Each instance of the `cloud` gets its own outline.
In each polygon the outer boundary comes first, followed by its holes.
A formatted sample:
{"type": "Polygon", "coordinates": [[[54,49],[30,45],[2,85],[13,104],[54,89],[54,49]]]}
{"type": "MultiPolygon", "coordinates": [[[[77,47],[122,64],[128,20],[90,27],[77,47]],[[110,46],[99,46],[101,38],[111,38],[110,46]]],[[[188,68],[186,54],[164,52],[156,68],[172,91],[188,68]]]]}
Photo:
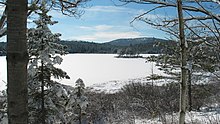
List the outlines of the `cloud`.
{"type": "MultiPolygon", "coordinates": [[[[139,15],[145,12],[146,11],[145,9],[136,7],[137,8],[128,8],[124,6],[93,6],[89,8],[85,8],[85,13],[80,19],[76,20],[65,16],[55,11],[50,12],[50,14],[57,18],[61,23],[62,27],[62,28],[55,30],[59,30],[56,32],[62,32],[63,34],[62,39],[75,40],[75,39],[80,40],[92,41],[97,42],[103,42],[112,40],[120,38],[133,38],[147,36],[152,36],[152,34],[156,35],[158,35],[153,32],[149,30],[153,28],[143,22],[139,21],[136,21],[132,24],[133,28],[129,23],[134,17],[139,15]]],[[[158,17],[163,17],[157,14],[149,14],[144,17],[147,17],[153,21],[158,17]]]]}
{"type": "MultiPolygon", "coordinates": [[[[93,26],[79,26],[74,28],[78,30],[77,31],[81,30],[82,33],[78,32],[73,33],[72,36],[68,37],[66,37],[63,39],[70,40],[79,40],[88,41],[101,42],[105,42],[117,39],[124,38],[133,38],[142,37],[151,36],[150,32],[141,30],[136,30],[134,29],[136,28],[125,25],[97,25],[93,26]],[[147,33],[142,33],[144,32],[149,32],[147,33]]],[[[148,30],[148,28],[144,27],[144,29],[148,30]]],[[[142,27],[143,29],[143,24],[142,27]]]]}
{"type": "Polygon", "coordinates": [[[121,12],[128,12],[126,13],[131,12],[135,11],[134,10],[134,9],[122,7],[112,6],[93,6],[89,8],[84,9],[86,10],[84,11],[97,12],[108,12],[112,13],[112,12],[116,13],[121,12]]]}
{"type": "Polygon", "coordinates": [[[94,41],[98,42],[103,41],[109,41],[121,38],[135,38],[140,37],[142,36],[140,32],[131,31],[129,32],[96,32],[93,34],[87,35],[83,35],[79,36],[76,38],[74,38],[78,40],[89,41],[94,41]]]}
{"type": "MultiPolygon", "coordinates": [[[[124,19],[133,18],[138,16],[141,15],[147,11],[148,10],[141,9],[139,9],[135,8],[137,9],[127,7],[117,6],[93,6],[89,8],[85,8],[85,13],[84,17],[89,18],[94,18],[98,20],[99,19],[101,14],[105,14],[106,15],[105,18],[112,17],[110,16],[115,16],[117,20],[119,18],[122,19],[123,19],[124,16],[124,19]]],[[[159,13],[149,13],[143,16],[143,17],[151,20],[155,20],[159,18],[163,18],[167,17],[167,15],[165,16],[159,13]]]]}
{"type": "Polygon", "coordinates": [[[107,25],[97,25],[99,26],[95,26],[95,29],[98,31],[102,31],[111,29],[113,26],[107,25]]]}
{"type": "Polygon", "coordinates": [[[71,40],[81,40],[86,41],[103,42],[110,41],[115,39],[124,38],[135,38],[143,36],[139,31],[133,31],[133,28],[129,26],[125,25],[95,25],[93,26],[80,26],[76,27],[77,29],[84,33],[82,34],[80,33],[74,34],[74,37],[70,37],[66,39],[71,40]]]}
{"type": "Polygon", "coordinates": [[[113,28],[113,26],[107,25],[99,25],[95,26],[81,26],[78,28],[85,30],[91,30],[96,31],[100,31],[111,30],[109,29],[113,28]]]}

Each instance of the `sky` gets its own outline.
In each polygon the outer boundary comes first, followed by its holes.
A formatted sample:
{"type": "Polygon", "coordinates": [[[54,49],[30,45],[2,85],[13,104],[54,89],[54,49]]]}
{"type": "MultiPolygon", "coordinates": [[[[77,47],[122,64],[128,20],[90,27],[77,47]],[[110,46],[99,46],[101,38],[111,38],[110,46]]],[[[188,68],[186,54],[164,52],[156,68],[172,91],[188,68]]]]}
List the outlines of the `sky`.
{"type": "MultiPolygon", "coordinates": [[[[50,27],[53,33],[58,33],[62,34],[61,40],[78,40],[85,41],[96,42],[100,43],[107,42],[117,39],[124,38],[128,38],[151,37],[160,38],[164,39],[170,37],[165,33],[150,26],[143,22],[139,21],[135,21],[131,24],[132,20],[139,15],[153,8],[153,5],[145,4],[130,3],[125,5],[121,5],[125,3],[120,3],[119,0],[91,0],[87,2],[84,8],[79,8],[79,10],[84,12],[80,18],[71,17],[63,15],[59,12],[55,11],[50,11],[49,13],[53,18],[54,21],[58,21],[59,23],[50,27]]],[[[173,9],[167,8],[165,9],[161,9],[155,12],[153,12],[147,15],[148,19],[154,21],[158,17],[168,17],[175,18],[177,17],[176,13],[176,8],[173,9]]],[[[5,37],[0,38],[0,42],[7,41],[5,37]]],[[[0,7],[0,12],[4,11],[4,7],[0,7]]],[[[33,18],[29,18],[28,21],[29,22],[33,21],[33,18]]]]}
{"type": "MultiPolygon", "coordinates": [[[[143,13],[152,8],[152,5],[148,5],[136,4],[135,3],[131,4],[121,5],[125,3],[122,3],[118,0],[91,0],[85,4],[83,8],[79,8],[79,10],[84,12],[80,18],[71,17],[63,15],[59,12],[55,11],[50,11],[49,13],[53,18],[51,19],[58,22],[58,24],[49,27],[54,33],[58,33],[62,34],[61,40],[72,40],[87,41],[101,43],[108,42],[116,39],[125,38],[151,37],[160,38],[164,39],[168,37],[165,33],[150,26],[140,21],[134,21],[131,25],[131,21],[137,16],[143,13]]],[[[166,15],[165,11],[161,10],[160,12],[154,13],[147,15],[149,19],[154,19],[158,17],[158,16],[162,16],[166,15]]],[[[28,17],[28,27],[35,27],[31,23],[34,19],[34,17],[28,17]]],[[[0,42],[6,42],[6,37],[0,38],[0,42]]],[[[5,9],[1,7],[0,10],[1,12],[5,9]]]]}
{"type": "MultiPolygon", "coordinates": [[[[50,12],[54,20],[58,21],[59,23],[51,27],[51,31],[62,34],[61,39],[64,40],[80,40],[94,42],[102,43],[121,38],[127,38],[148,37],[165,38],[166,34],[163,32],[155,29],[144,23],[139,21],[135,21],[134,23],[130,24],[130,23],[135,17],[149,9],[149,6],[137,4],[132,4],[122,5],[122,3],[116,2],[109,0],[92,0],[87,2],[85,8],[79,8],[85,12],[80,18],[68,17],[54,11],[50,12]]],[[[156,18],[152,13],[151,18],[156,18]]]]}

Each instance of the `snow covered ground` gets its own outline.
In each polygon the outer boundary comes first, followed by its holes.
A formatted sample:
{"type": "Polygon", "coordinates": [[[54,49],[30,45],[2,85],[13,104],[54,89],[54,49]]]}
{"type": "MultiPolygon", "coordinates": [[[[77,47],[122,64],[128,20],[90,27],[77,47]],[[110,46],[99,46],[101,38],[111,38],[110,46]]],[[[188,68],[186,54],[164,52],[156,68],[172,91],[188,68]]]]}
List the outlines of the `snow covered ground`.
{"type": "MultiPolygon", "coordinates": [[[[143,82],[141,83],[149,82],[146,76],[152,75],[152,69],[154,74],[162,75],[163,73],[157,69],[153,63],[146,63],[144,59],[140,58],[136,59],[120,58],[114,58],[115,54],[70,54],[63,57],[64,60],[62,64],[58,66],[67,72],[71,78],[70,80],[59,80],[60,83],[73,86],[75,85],[75,81],[79,78],[83,79],[86,85],[87,86],[96,91],[103,91],[111,93],[119,90],[123,86],[128,83],[137,82],[143,82]]],[[[192,123],[201,124],[218,124],[220,121],[220,110],[209,111],[205,111],[199,112],[193,112],[187,113],[186,122],[190,124],[192,123]]],[[[6,88],[7,77],[6,72],[6,61],[5,57],[0,57],[0,91],[6,88]]],[[[162,119],[157,117],[149,120],[145,119],[135,119],[135,124],[162,124],[162,119]]],[[[167,123],[177,123],[178,118],[178,114],[174,113],[173,115],[166,115],[166,119],[167,123]]],[[[159,83],[159,85],[168,81],[164,80],[156,83],[159,83]]],[[[149,56],[148,54],[143,56],[149,56]]]]}
{"type": "MultiPolygon", "coordinates": [[[[148,79],[150,78],[144,77],[140,77],[142,78],[138,78],[123,80],[114,80],[103,83],[99,83],[91,85],[89,88],[93,91],[99,92],[114,93],[118,91],[124,86],[127,84],[134,83],[142,83],[147,84],[145,83],[152,84],[152,81],[148,79]]],[[[153,84],[158,86],[162,86],[160,85],[165,84],[169,82],[168,79],[162,79],[160,80],[154,81],[153,84]]]]}
{"type": "MultiPolygon", "coordinates": [[[[220,113],[219,111],[203,112],[197,112],[193,111],[191,112],[187,112],[186,117],[186,121],[185,119],[186,124],[219,124],[220,122],[220,113]]],[[[177,113],[173,113],[173,115],[166,115],[164,121],[163,119],[163,122],[161,118],[155,118],[147,120],[148,119],[137,119],[135,120],[135,124],[165,124],[163,123],[168,124],[177,124],[178,122],[178,115],[177,113]]]]}
{"type": "MultiPolygon", "coordinates": [[[[83,79],[83,80],[88,88],[89,87],[93,86],[94,88],[98,88],[99,91],[101,87],[105,88],[102,90],[111,90],[111,88],[116,89],[120,88],[124,83],[130,80],[138,80],[143,79],[151,74],[152,74],[152,70],[153,68],[153,73],[158,74],[162,74],[155,66],[153,63],[147,63],[145,62],[146,60],[142,58],[115,58],[116,54],[69,54],[63,57],[64,60],[61,65],[57,66],[67,72],[71,79],[70,80],[64,79],[66,80],[59,80],[60,83],[68,85],[73,86],[75,85],[75,81],[79,78],[83,79]],[[117,86],[116,87],[115,82],[117,82],[117,86]],[[115,87],[111,86],[115,84],[115,87]]],[[[6,67],[6,62],[5,57],[0,57],[0,90],[5,89],[5,85],[7,85],[3,82],[7,82],[6,67]]],[[[150,56],[146,54],[145,54],[144,56],[150,56]]]]}

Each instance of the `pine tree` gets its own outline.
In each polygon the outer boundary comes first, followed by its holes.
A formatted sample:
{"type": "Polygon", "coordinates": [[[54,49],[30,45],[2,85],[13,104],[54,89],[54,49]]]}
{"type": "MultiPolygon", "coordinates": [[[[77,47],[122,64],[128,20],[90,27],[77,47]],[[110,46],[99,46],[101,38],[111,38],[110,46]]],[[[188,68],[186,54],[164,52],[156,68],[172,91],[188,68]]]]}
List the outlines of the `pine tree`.
{"type": "Polygon", "coordinates": [[[4,90],[2,91],[0,91],[0,120],[1,124],[8,124],[7,111],[7,98],[6,91],[4,90]]]}
{"type": "Polygon", "coordinates": [[[71,95],[69,100],[67,104],[67,109],[68,113],[66,114],[68,114],[67,119],[68,117],[67,122],[69,124],[85,124],[86,122],[86,109],[88,105],[87,97],[85,95],[85,84],[84,84],[82,79],[79,78],[76,82],[75,88],[71,95]]]}
{"type": "Polygon", "coordinates": [[[28,46],[30,58],[28,70],[28,74],[29,101],[28,99],[29,105],[29,123],[40,123],[44,124],[49,123],[55,123],[59,122],[63,123],[66,121],[63,115],[65,107],[66,101],[68,98],[67,88],[66,90],[63,85],[60,84],[52,79],[58,79],[67,78],[68,80],[69,76],[61,69],[55,67],[56,64],[61,64],[62,60],[61,55],[66,54],[65,50],[65,46],[59,44],[60,39],[59,38],[60,34],[53,34],[48,27],[48,25],[52,25],[58,22],[51,21],[51,16],[47,15],[48,10],[45,9],[45,4],[40,7],[41,12],[39,12],[39,19],[33,22],[38,26],[34,28],[29,29],[28,34],[28,46]]]}

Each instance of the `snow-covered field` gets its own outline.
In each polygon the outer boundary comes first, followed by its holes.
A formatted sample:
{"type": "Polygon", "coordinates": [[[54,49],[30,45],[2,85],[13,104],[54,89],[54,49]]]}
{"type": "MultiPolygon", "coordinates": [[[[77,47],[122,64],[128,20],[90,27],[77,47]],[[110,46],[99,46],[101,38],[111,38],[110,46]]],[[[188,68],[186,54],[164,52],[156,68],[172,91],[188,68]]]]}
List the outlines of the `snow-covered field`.
{"type": "MultiPolygon", "coordinates": [[[[63,57],[64,60],[61,65],[57,66],[67,72],[71,79],[69,80],[59,80],[60,83],[68,85],[74,86],[75,81],[79,78],[83,79],[86,85],[86,86],[91,87],[97,88],[96,87],[100,90],[106,90],[117,89],[123,86],[119,83],[121,82],[124,84],[129,81],[132,80],[143,80],[147,75],[148,77],[151,73],[152,75],[152,70],[153,68],[153,73],[157,74],[162,74],[155,66],[153,63],[147,63],[145,62],[146,60],[142,58],[115,58],[116,54],[69,54],[63,57]],[[121,85],[116,85],[115,82],[116,82],[121,85]]],[[[6,62],[5,57],[0,57],[0,90],[4,89],[6,84],[3,82],[7,82],[6,67],[6,62]]],[[[150,55],[145,54],[144,56],[148,56],[150,55]]]]}
{"type": "MultiPolygon", "coordinates": [[[[156,68],[154,63],[146,63],[144,58],[134,58],[130,59],[122,58],[114,58],[115,54],[70,54],[63,57],[64,60],[62,64],[58,66],[67,72],[71,79],[69,80],[59,80],[60,83],[73,86],[75,85],[75,81],[79,78],[83,79],[86,85],[87,86],[97,91],[114,92],[120,89],[124,85],[131,82],[146,82],[148,81],[146,77],[152,74],[152,69],[154,74],[162,75],[163,73],[156,68]]],[[[218,124],[220,121],[220,111],[216,110],[217,111],[201,112],[195,112],[187,113],[186,120],[187,123],[210,124],[208,123],[218,124]]],[[[7,77],[6,72],[6,57],[0,57],[0,91],[6,88],[7,77]]],[[[146,119],[140,119],[136,118],[135,124],[162,124],[161,118],[156,118],[148,120],[146,119]]],[[[178,118],[178,114],[174,113],[173,115],[166,115],[166,119],[167,123],[177,123],[178,118]]],[[[148,54],[143,56],[149,56],[148,54]]]]}

